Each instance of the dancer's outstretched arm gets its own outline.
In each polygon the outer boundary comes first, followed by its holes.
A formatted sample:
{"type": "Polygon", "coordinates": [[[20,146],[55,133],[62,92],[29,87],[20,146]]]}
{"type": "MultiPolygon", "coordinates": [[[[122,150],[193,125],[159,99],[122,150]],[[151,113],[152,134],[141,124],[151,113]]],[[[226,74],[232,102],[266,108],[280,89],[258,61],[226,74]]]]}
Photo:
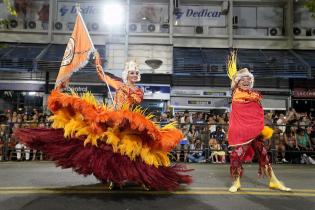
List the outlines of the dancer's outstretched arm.
{"type": "Polygon", "coordinates": [[[117,89],[124,83],[120,82],[122,81],[116,80],[105,74],[101,65],[97,64],[96,66],[96,70],[99,78],[105,83],[107,82],[109,86],[110,86],[115,89],[117,89]]]}

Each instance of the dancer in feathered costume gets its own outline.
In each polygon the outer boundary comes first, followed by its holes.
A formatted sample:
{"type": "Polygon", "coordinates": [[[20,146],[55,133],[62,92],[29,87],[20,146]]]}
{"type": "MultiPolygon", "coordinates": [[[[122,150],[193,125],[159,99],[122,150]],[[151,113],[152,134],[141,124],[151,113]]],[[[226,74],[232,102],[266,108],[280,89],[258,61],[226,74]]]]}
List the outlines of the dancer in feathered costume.
{"type": "Polygon", "coordinates": [[[141,77],[138,65],[135,61],[130,61],[125,64],[125,67],[123,72],[122,73],[122,78],[123,82],[113,79],[105,74],[99,60],[97,55],[96,61],[97,67],[96,65],[98,75],[100,79],[110,86],[114,88],[116,91],[114,102],[114,106],[116,109],[127,108],[127,109],[132,107],[133,105],[137,105],[141,103],[143,99],[143,91],[135,85],[135,83],[140,81],[141,77]]]}
{"type": "Polygon", "coordinates": [[[79,12],[72,36],[69,42],[56,82],[56,87],[51,93],[48,99],[48,107],[53,114],[52,119],[52,129],[20,129],[15,131],[14,135],[22,142],[34,149],[40,150],[46,154],[62,168],[71,168],[78,173],[86,176],[92,174],[103,183],[111,182],[121,187],[126,180],[156,190],[174,190],[181,184],[190,184],[191,176],[183,174],[188,171],[180,165],[172,165],[167,154],[180,142],[184,135],[171,123],[161,128],[150,120],[151,115],[144,116],[144,111],[137,107],[131,106],[142,102],[143,92],[135,86],[135,82],[139,80],[140,76],[136,63],[132,62],[127,63],[123,75],[124,83],[112,80],[103,73],[101,66],[97,63],[97,71],[102,80],[109,82],[117,91],[113,107],[98,103],[91,93],[86,93],[80,96],[75,93],[69,94],[61,92],[61,87],[65,86],[71,75],[85,64],[91,52],[96,52],[89,36],[79,12]]]}
{"type": "Polygon", "coordinates": [[[259,156],[259,175],[265,174],[270,178],[269,187],[274,189],[278,189],[284,191],[290,191],[291,189],[286,187],[285,185],[276,178],[268,158],[267,151],[264,145],[264,141],[270,139],[273,133],[272,129],[264,125],[264,112],[261,103],[262,97],[260,93],[253,89],[254,81],[254,76],[249,72],[247,68],[244,68],[238,71],[236,67],[236,52],[232,51],[228,60],[228,75],[231,80],[232,100],[232,104],[229,122],[228,139],[230,148],[232,146],[232,151],[230,154],[230,173],[233,179],[233,183],[229,190],[231,192],[236,192],[241,188],[240,179],[243,173],[242,165],[244,161],[252,159],[256,150],[259,156]]]}

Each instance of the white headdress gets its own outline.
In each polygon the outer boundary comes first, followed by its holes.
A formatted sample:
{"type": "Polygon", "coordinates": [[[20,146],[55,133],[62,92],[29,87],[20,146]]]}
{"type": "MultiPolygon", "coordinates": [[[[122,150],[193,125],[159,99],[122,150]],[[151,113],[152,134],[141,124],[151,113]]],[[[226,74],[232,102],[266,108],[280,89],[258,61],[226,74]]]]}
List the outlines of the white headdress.
{"type": "Polygon", "coordinates": [[[250,89],[251,88],[253,88],[254,82],[254,77],[252,73],[251,74],[247,68],[243,68],[238,71],[237,72],[233,77],[231,83],[231,88],[234,89],[242,77],[250,77],[251,79],[250,89]]]}
{"type": "Polygon", "coordinates": [[[229,77],[231,80],[231,89],[235,89],[239,81],[242,77],[250,77],[251,79],[251,83],[250,88],[252,88],[254,84],[254,77],[252,73],[251,74],[247,68],[239,69],[241,70],[237,71],[236,62],[237,59],[236,52],[234,49],[230,54],[228,58],[227,65],[227,73],[229,77]]]}
{"type": "Polygon", "coordinates": [[[126,62],[125,67],[122,73],[122,78],[125,84],[126,82],[127,84],[128,73],[131,71],[135,71],[140,73],[138,73],[138,77],[137,81],[140,81],[141,79],[141,77],[139,67],[137,63],[135,61],[131,60],[131,61],[126,62]]]}

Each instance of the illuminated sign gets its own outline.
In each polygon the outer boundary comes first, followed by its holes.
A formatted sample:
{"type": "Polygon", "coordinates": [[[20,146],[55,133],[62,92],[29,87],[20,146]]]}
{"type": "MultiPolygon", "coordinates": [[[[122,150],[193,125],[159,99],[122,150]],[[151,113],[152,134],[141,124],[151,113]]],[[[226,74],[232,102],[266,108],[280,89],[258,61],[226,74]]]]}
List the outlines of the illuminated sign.
{"type": "Polygon", "coordinates": [[[311,90],[303,89],[294,89],[293,94],[294,97],[297,98],[315,98],[315,89],[309,89],[311,90]]]}

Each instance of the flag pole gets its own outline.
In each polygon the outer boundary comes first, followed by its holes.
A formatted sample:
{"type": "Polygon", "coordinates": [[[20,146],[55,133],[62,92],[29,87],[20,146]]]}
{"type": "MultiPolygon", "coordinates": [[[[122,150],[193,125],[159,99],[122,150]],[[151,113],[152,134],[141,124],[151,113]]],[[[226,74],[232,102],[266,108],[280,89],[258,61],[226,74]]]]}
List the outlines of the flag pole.
{"type": "MultiPolygon", "coordinates": [[[[96,54],[98,54],[97,50],[95,49],[94,44],[90,36],[86,26],[83,17],[82,19],[80,5],[79,3],[76,3],[76,9],[77,13],[79,16],[82,22],[84,28],[88,36],[90,42],[91,42],[93,49],[92,47],[94,58],[97,58],[96,54]]],[[[110,96],[112,102],[114,106],[115,107],[116,107],[112,94],[110,90],[110,88],[106,79],[106,77],[104,77],[105,82],[110,96]]],[[[101,65],[100,63],[99,65],[101,65]]],[[[99,56],[98,57],[99,59],[99,56]]]]}

